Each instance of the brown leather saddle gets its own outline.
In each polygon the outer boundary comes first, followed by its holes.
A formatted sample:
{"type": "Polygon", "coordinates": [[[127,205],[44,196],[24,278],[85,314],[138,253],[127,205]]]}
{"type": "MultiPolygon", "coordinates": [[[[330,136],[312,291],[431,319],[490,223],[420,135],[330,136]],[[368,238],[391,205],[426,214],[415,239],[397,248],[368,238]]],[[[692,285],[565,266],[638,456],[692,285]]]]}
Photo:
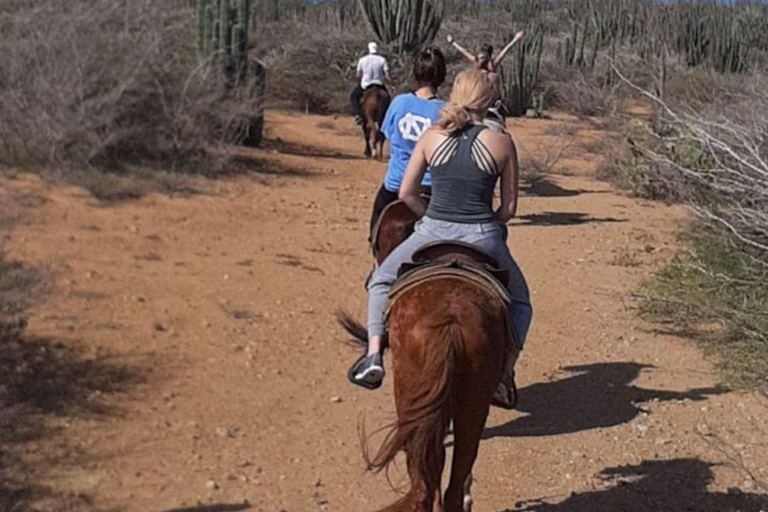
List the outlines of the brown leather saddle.
{"type": "Polygon", "coordinates": [[[499,268],[495,259],[474,245],[456,241],[438,241],[426,245],[414,253],[412,257],[413,262],[401,265],[398,278],[390,289],[389,296],[389,306],[385,318],[400,297],[409,290],[416,286],[435,279],[450,278],[471,282],[486,290],[500,301],[501,305],[507,309],[512,301],[506,286],[509,276],[508,271],[499,268]]]}

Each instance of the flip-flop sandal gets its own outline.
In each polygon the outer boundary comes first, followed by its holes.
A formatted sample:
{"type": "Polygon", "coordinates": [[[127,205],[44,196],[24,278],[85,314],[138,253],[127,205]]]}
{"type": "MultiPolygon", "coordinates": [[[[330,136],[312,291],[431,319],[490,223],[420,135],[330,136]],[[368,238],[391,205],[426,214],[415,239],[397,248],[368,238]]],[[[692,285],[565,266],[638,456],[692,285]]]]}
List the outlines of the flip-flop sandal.
{"type": "Polygon", "coordinates": [[[348,371],[347,376],[350,383],[354,384],[369,390],[376,390],[382,385],[383,379],[375,383],[372,383],[355,379],[355,375],[357,374],[360,367],[363,362],[367,356],[367,353],[363,353],[357,361],[352,365],[348,371]]]}

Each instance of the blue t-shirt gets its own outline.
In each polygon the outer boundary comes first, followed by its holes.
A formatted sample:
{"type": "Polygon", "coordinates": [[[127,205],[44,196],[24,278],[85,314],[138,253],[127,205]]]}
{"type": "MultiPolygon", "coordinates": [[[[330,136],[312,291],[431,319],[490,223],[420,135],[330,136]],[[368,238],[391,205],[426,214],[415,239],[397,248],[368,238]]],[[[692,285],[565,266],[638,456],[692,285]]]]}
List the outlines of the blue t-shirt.
{"type": "MultiPolygon", "coordinates": [[[[391,102],[383,122],[383,132],[390,143],[390,157],[387,171],[384,182],[384,187],[391,192],[397,193],[401,185],[408,162],[419,138],[431,125],[439,119],[439,114],[444,105],[444,101],[436,99],[421,99],[413,93],[399,95],[391,102]]],[[[422,181],[422,186],[431,186],[431,177],[427,170],[422,181]]]]}

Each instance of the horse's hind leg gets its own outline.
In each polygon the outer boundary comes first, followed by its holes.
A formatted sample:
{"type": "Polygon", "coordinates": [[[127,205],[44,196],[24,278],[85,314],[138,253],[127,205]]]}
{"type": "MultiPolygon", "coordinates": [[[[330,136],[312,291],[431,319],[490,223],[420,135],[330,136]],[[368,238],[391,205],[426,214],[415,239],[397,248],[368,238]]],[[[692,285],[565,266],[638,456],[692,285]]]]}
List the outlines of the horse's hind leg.
{"type": "Polygon", "coordinates": [[[371,130],[367,127],[367,123],[363,128],[363,132],[364,136],[365,144],[364,156],[367,158],[371,158],[372,152],[370,141],[370,136],[371,130]]]}
{"type": "Polygon", "coordinates": [[[369,144],[373,149],[373,159],[381,160],[380,146],[379,141],[379,133],[378,129],[375,125],[370,131],[369,140],[370,140],[369,144]]]}
{"type": "Polygon", "coordinates": [[[465,504],[471,507],[471,496],[466,504],[465,497],[471,485],[471,472],[478,453],[479,443],[489,411],[490,398],[494,390],[500,368],[490,357],[485,363],[478,366],[485,371],[465,374],[461,381],[472,382],[472,386],[460,381],[457,387],[458,393],[455,410],[453,417],[454,435],[454,447],[450,480],[444,498],[445,512],[461,512],[465,510],[465,504]]]}
{"type": "Polygon", "coordinates": [[[382,133],[383,132],[378,131],[377,134],[376,138],[377,150],[377,156],[379,161],[383,160],[384,154],[384,142],[385,138],[382,133]]]}
{"type": "MultiPolygon", "coordinates": [[[[462,512],[464,508],[466,483],[471,476],[471,471],[477,456],[481,434],[484,428],[489,408],[488,400],[478,397],[473,399],[461,400],[461,406],[457,408],[458,413],[454,419],[454,448],[451,475],[444,499],[445,512],[462,512]]],[[[473,393],[463,393],[468,395],[473,393]]]]}

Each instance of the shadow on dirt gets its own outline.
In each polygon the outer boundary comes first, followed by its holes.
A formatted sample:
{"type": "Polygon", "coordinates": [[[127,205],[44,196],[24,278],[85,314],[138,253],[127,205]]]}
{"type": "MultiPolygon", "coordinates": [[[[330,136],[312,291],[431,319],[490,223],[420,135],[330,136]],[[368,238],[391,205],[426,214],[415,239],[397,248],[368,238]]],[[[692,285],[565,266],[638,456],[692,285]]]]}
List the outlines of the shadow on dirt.
{"type": "Polygon", "coordinates": [[[482,438],[547,436],[577,432],[622,424],[630,421],[643,410],[638,404],[652,400],[665,401],[682,400],[703,401],[709,396],[725,393],[727,389],[719,387],[696,389],[683,392],[644,389],[631,385],[643,370],[651,366],[627,362],[573,366],[562,368],[569,376],[548,382],[534,384],[519,390],[520,402],[516,410],[527,415],[497,426],[485,429],[482,438]]]}
{"type": "Polygon", "coordinates": [[[612,512],[620,511],[631,512],[672,512],[695,511],[740,512],[758,512],[768,507],[768,495],[745,492],[735,489],[724,492],[710,491],[708,487],[714,479],[712,464],[696,459],[687,459],[648,460],[636,465],[622,466],[604,469],[598,476],[609,488],[602,490],[573,494],[560,504],[550,504],[541,499],[517,503],[514,507],[500,512],[612,512]]]}
{"type": "Polygon", "coordinates": [[[576,212],[543,212],[543,213],[523,215],[516,217],[517,221],[510,222],[510,225],[519,226],[557,226],[578,225],[590,223],[607,223],[626,222],[626,219],[619,219],[611,217],[601,218],[594,218],[584,213],[576,212]]]}
{"type": "Polygon", "coordinates": [[[546,177],[538,177],[529,182],[520,186],[520,191],[530,196],[543,197],[571,197],[583,194],[588,194],[607,193],[610,191],[604,190],[568,189],[559,185],[552,180],[546,177]]]}
{"type": "Polygon", "coordinates": [[[305,178],[312,177],[313,173],[303,168],[295,166],[291,166],[275,162],[263,157],[246,154],[239,154],[232,157],[232,162],[224,172],[218,174],[217,177],[231,177],[244,175],[277,177],[292,177],[305,178]]]}
{"type": "Polygon", "coordinates": [[[121,392],[143,379],[138,371],[114,361],[108,355],[76,349],[58,340],[46,338],[30,338],[24,334],[26,323],[23,310],[31,304],[30,296],[38,285],[35,270],[29,271],[19,264],[3,262],[0,252],[0,511],[30,510],[30,503],[40,500],[55,500],[61,511],[87,500],[84,496],[58,496],[55,491],[39,484],[49,468],[78,467],[88,458],[79,448],[69,446],[59,434],[73,419],[102,417],[117,412],[107,402],[109,395],[121,392]]]}
{"type": "Polygon", "coordinates": [[[202,505],[191,507],[184,507],[165,510],[164,512],[237,512],[247,510],[252,508],[250,504],[244,503],[238,504],[216,504],[202,505]]]}
{"type": "Polygon", "coordinates": [[[261,147],[266,150],[296,156],[316,158],[323,158],[349,160],[363,160],[362,149],[365,145],[361,135],[360,141],[361,147],[361,155],[359,156],[346,153],[330,149],[304,144],[286,141],[280,138],[270,139],[265,139],[261,147]]]}

